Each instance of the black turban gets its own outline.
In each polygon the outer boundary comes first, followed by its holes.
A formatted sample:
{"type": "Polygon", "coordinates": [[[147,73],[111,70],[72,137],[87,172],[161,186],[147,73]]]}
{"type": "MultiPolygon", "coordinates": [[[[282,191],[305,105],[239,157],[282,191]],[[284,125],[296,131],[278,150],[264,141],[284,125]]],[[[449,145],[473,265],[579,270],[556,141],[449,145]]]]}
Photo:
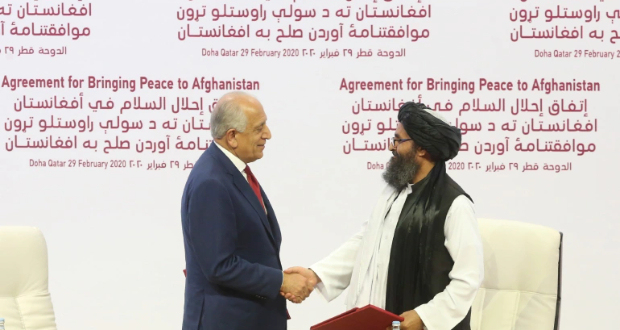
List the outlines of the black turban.
{"type": "Polygon", "coordinates": [[[407,102],[401,106],[398,115],[398,120],[403,126],[408,135],[412,138],[416,145],[427,151],[435,161],[446,161],[454,158],[458,153],[461,143],[461,130],[451,125],[431,113],[432,110],[422,103],[407,102]]]}

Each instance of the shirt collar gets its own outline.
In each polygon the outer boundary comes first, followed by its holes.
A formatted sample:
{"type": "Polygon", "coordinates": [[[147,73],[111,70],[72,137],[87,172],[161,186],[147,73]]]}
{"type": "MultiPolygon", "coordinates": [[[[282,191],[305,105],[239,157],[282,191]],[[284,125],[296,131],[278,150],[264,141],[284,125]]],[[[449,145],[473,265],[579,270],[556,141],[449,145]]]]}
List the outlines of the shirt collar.
{"type": "Polygon", "coordinates": [[[243,173],[246,167],[247,166],[245,162],[244,162],[232,153],[215,141],[216,146],[220,148],[220,149],[231,161],[238,170],[243,173]]]}
{"type": "Polygon", "coordinates": [[[411,193],[412,193],[412,186],[413,188],[414,184],[408,184],[408,186],[403,189],[404,191],[407,195],[411,193]]]}

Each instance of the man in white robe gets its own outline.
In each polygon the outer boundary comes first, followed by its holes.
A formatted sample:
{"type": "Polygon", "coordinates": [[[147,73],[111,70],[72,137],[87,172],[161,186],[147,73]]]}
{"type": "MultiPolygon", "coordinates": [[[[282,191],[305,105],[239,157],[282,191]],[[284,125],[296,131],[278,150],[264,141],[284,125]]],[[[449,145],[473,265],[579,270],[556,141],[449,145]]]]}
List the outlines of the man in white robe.
{"type": "Polygon", "coordinates": [[[393,156],[383,176],[388,184],[381,194],[369,220],[364,223],[360,231],[327,257],[308,268],[294,267],[284,271],[288,273],[299,273],[316,282],[316,288],[326,300],[331,301],[349,287],[345,304],[347,309],[372,305],[395,312],[406,319],[400,324],[403,330],[432,330],[469,329],[469,318],[471,306],[484,275],[482,245],[473,204],[469,196],[445,174],[445,161],[455,157],[460,147],[460,130],[450,125],[443,118],[420,103],[406,103],[399,110],[399,123],[390,147],[393,156]],[[435,222],[440,230],[432,231],[435,222]],[[438,241],[441,246],[430,246],[438,241]]]}

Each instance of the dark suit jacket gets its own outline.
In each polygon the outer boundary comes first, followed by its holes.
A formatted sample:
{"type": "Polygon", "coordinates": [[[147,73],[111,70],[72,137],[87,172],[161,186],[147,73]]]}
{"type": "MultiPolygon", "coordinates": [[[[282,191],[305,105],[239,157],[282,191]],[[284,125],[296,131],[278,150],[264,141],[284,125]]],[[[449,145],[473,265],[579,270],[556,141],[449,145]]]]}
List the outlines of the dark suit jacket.
{"type": "Polygon", "coordinates": [[[268,216],[247,181],[226,155],[213,142],[195,164],[189,176],[183,193],[181,213],[187,271],[183,325],[183,330],[235,330],[239,329],[268,330],[285,330],[287,318],[286,301],[279,293],[283,277],[279,254],[281,235],[274,210],[261,187],[261,192],[268,216]]]}

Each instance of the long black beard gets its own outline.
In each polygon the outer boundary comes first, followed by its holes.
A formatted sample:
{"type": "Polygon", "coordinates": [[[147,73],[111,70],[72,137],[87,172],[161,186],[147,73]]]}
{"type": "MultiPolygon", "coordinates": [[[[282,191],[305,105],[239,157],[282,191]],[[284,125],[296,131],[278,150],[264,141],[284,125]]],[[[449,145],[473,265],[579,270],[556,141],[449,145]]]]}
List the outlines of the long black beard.
{"type": "Polygon", "coordinates": [[[420,166],[415,161],[415,152],[412,151],[403,156],[400,155],[394,151],[394,156],[389,162],[386,169],[383,174],[383,179],[398,191],[404,189],[408,184],[412,183],[415,176],[420,166]]]}

